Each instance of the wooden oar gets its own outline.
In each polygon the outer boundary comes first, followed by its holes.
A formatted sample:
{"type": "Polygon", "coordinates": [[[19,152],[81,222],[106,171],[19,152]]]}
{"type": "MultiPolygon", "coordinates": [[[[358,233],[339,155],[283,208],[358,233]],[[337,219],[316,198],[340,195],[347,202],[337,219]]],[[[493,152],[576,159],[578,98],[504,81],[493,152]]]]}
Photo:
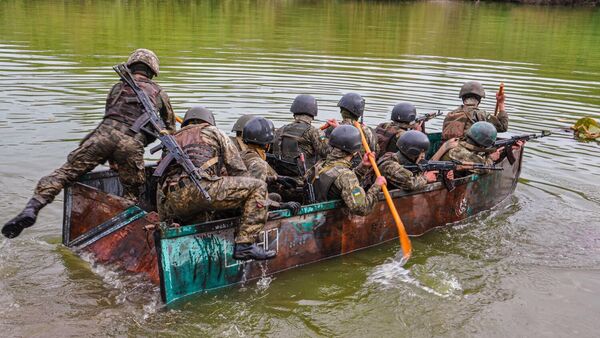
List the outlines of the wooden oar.
{"type": "Polygon", "coordinates": [[[180,125],[183,121],[183,119],[177,115],[175,115],[176,122],[180,123],[180,125]]]}
{"type": "MultiPolygon", "coordinates": [[[[386,184],[381,187],[383,192],[388,206],[396,224],[397,229],[399,234],[399,238],[403,252],[403,258],[404,262],[408,260],[411,256],[412,248],[410,240],[406,232],[405,228],[401,219],[396,209],[390,194],[388,190],[386,184]]],[[[368,155],[371,151],[361,126],[358,121],[354,121],[354,126],[360,131],[363,146],[368,155]]],[[[369,155],[368,157],[370,161],[375,173],[377,177],[380,177],[381,175],[374,157],[369,155]]]]}
{"type": "MultiPolygon", "coordinates": [[[[499,87],[498,95],[500,96],[504,95],[504,84],[502,81],[499,87]]],[[[497,100],[495,108],[494,116],[498,116],[497,115],[499,111],[499,103],[497,100]]]]}

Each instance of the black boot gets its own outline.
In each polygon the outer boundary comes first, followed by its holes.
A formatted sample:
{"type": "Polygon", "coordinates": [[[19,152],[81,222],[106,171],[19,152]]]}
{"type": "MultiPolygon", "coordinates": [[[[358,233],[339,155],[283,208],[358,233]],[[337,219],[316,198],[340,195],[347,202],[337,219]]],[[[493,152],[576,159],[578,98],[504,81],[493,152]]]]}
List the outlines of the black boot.
{"type": "Polygon", "coordinates": [[[10,238],[14,238],[20,235],[24,228],[32,226],[35,222],[38,214],[44,205],[35,198],[31,198],[22,212],[14,218],[5,224],[2,229],[2,233],[5,237],[10,238]]]}
{"type": "Polygon", "coordinates": [[[258,246],[254,243],[236,243],[234,249],[233,258],[239,260],[251,260],[249,259],[258,260],[266,260],[274,258],[276,255],[276,251],[265,251],[262,247],[258,246]]]}

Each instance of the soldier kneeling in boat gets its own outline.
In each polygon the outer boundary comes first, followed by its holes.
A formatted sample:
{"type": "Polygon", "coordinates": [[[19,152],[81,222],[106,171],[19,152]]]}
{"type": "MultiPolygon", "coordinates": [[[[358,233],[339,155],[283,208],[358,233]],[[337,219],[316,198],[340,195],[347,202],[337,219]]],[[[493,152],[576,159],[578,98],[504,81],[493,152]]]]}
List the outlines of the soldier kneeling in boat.
{"type": "Polygon", "coordinates": [[[378,199],[378,194],[386,181],[383,175],[377,178],[374,185],[365,193],[359,182],[359,177],[363,177],[371,166],[368,160],[369,154],[365,154],[360,165],[353,172],[351,161],[362,147],[360,132],[354,126],[342,125],[335,128],[330,135],[329,145],[333,148],[325,160],[317,163],[307,174],[314,187],[316,198],[318,202],[337,199],[341,198],[352,213],[362,215],[370,214],[378,199]]]}
{"type": "MultiPolygon", "coordinates": [[[[500,160],[503,149],[496,149],[494,146],[497,136],[497,131],[495,126],[488,122],[475,122],[467,131],[465,136],[452,146],[448,147],[447,151],[441,156],[441,160],[446,161],[455,161],[476,163],[481,164],[492,165],[500,160]]],[[[463,175],[456,174],[460,176],[465,176],[471,173],[485,174],[489,170],[479,169],[475,169],[471,171],[465,171],[463,175]]]]}
{"type": "Polygon", "coordinates": [[[421,124],[417,124],[415,121],[417,116],[416,107],[412,104],[404,102],[403,103],[399,103],[394,106],[391,113],[391,121],[379,124],[375,130],[375,133],[377,137],[379,149],[378,158],[388,152],[394,153],[398,151],[397,142],[404,133],[410,130],[416,130],[421,131],[421,124]]]}
{"type": "Polygon", "coordinates": [[[443,122],[442,137],[444,141],[456,138],[462,138],[475,122],[490,122],[498,132],[506,132],[508,129],[508,114],[506,113],[504,104],[505,98],[504,94],[497,94],[498,114],[494,115],[490,114],[479,108],[480,101],[485,97],[485,91],[481,83],[474,81],[469,81],[464,84],[461,89],[459,95],[464,104],[448,114],[443,122]]]}
{"type": "MultiPolygon", "coordinates": [[[[425,159],[425,155],[430,148],[430,142],[426,134],[415,130],[411,130],[404,133],[398,140],[396,145],[398,150],[396,153],[390,152],[383,155],[378,161],[378,166],[382,175],[386,177],[388,181],[388,185],[391,189],[398,188],[408,191],[418,190],[424,187],[429,183],[437,182],[437,172],[433,171],[419,172],[413,172],[405,168],[404,165],[413,165],[418,163],[425,159]]],[[[451,181],[454,177],[452,171],[446,173],[451,181]]]]}
{"type": "MultiPolygon", "coordinates": [[[[105,115],[101,123],[81,141],[80,145],[68,155],[66,163],[47,176],[40,179],[31,198],[22,212],[3,226],[2,231],[3,235],[9,238],[17,237],[25,228],[34,225],[40,210],[46,205],[52,202],[65,186],[74,182],[81,176],[108,160],[112,168],[117,172],[124,191],[124,197],[136,202],[145,182],[144,147],[155,140],[142,132],[134,132],[131,128],[139,118],[143,118],[145,114],[134,91],[126,84],[120,81],[113,86],[106,100],[105,115]]],[[[147,94],[159,113],[169,132],[175,132],[175,116],[172,110],[168,95],[151,79],[159,74],[159,60],[152,51],[145,49],[137,49],[130,56],[127,65],[140,88],[147,94]]]]}
{"type": "Polygon", "coordinates": [[[242,136],[243,142],[246,149],[240,154],[248,171],[248,176],[258,179],[267,183],[269,190],[269,204],[275,208],[289,209],[294,216],[300,210],[301,204],[296,202],[291,202],[281,203],[282,197],[276,192],[285,189],[295,189],[298,183],[291,177],[279,175],[266,161],[266,153],[274,138],[274,126],[272,122],[262,117],[255,117],[244,125],[242,136]]]}
{"type": "Polygon", "coordinates": [[[192,183],[180,166],[173,162],[159,182],[160,195],[157,204],[161,220],[166,221],[191,222],[199,214],[212,210],[221,210],[242,209],[242,215],[235,239],[234,259],[243,260],[253,259],[263,260],[275,257],[275,251],[266,251],[255,243],[256,237],[265,224],[267,217],[267,187],[265,182],[249,177],[231,177],[247,175],[246,168],[238,152],[228,138],[216,127],[213,113],[202,107],[194,107],[186,112],[181,129],[174,136],[178,143],[201,173],[202,179],[201,184],[212,200],[205,200],[198,188],[192,183]],[[219,176],[223,164],[230,176],[219,176]]]}

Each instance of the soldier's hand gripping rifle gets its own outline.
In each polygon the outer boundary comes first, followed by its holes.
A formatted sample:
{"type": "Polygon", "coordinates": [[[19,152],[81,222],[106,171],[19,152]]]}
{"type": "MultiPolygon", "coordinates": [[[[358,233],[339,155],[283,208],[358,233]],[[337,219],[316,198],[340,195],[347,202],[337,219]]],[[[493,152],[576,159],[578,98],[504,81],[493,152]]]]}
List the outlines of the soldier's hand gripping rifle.
{"type": "Polygon", "coordinates": [[[161,149],[165,149],[167,153],[155,170],[153,176],[161,177],[168,166],[174,159],[180,165],[188,175],[191,180],[201,193],[206,201],[210,202],[211,198],[206,191],[200,184],[202,178],[199,174],[198,169],[192,162],[189,157],[176,142],[175,138],[168,133],[164,124],[152,102],[144,91],[138,86],[129,70],[125,64],[120,64],[113,67],[113,68],[123,81],[132,88],[142,106],[144,114],[138,118],[134,124],[130,129],[136,133],[143,132],[156,138],[161,142],[161,146],[153,148],[153,152],[161,149]]]}
{"type": "Polygon", "coordinates": [[[307,170],[305,161],[305,157],[304,153],[300,153],[298,159],[300,163],[300,166],[302,170],[302,176],[304,176],[304,186],[305,194],[308,198],[308,203],[313,205],[316,201],[315,193],[313,184],[310,181],[306,176],[307,170]]]}
{"type": "Polygon", "coordinates": [[[447,178],[447,173],[454,170],[458,171],[473,170],[503,170],[503,167],[497,167],[494,165],[487,165],[478,163],[454,161],[423,161],[419,163],[411,165],[404,165],[405,169],[415,172],[438,171],[442,181],[448,191],[454,190],[455,186],[454,181],[447,178]]]}
{"type": "Polygon", "coordinates": [[[552,135],[550,131],[545,130],[538,134],[529,134],[517,136],[513,136],[509,139],[497,140],[494,144],[494,148],[499,148],[504,147],[504,154],[511,165],[516,161],[511,147],[519,141],[527,141],[531,139],[535,139],[544,137],[552,135]]]}

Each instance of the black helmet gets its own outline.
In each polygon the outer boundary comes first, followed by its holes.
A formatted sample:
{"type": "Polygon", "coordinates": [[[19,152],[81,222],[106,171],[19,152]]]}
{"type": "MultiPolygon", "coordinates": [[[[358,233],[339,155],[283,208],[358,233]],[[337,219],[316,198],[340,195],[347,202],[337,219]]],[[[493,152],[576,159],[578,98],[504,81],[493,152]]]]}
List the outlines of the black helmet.
{"type": "Polygon", "coordinates": [[[318,107],[316,99],[312,96],[303,94],[297,96],[294,100],[291,106],[290,111],[294,114],[304,114],[309,115],[313,117],[317,116],[318,111],[318,107]]]}
{"type": "Polygon", "coordinates": [[[340,125],[334,129],[331,133],[329,137],[329,146],[336,148],[352,154],[360,150],[362,146],[361,139],[360,131],[353,126],[349,125],[340,125]]]}
{"type": "Polygon", "coordinates": [[[362,96],[356,93],[348,93],[344,95],[339,101],[337,106],[345,109],[357,118],[362,116],[364,111],[365,105],[365,101],[362,96]]]}
{"type": "Polygon", "coordinates": [[[272,122],[262,117],[255,117],[247,122],[243,129],[242,134],[242,138],[245,143],[251,144],[266,145],[272,143],[274,136],[274,126],[272,122]]]}
{"type": "Polygon", "coordinates": [[[460,90],[459,97],[462,98],[467,95],[474,95],[480,98],[485,98],[485,91],[481,83],[476,81],[469,81],[465,83],[464,83],[460,90]]]}
{"type": "Polygon", "coordinates": [[[399,103],[394,106],[392,110],[391,116],[391,120],[398,122],[405,123],[410,123],[415,121],[417,113],[414,105],[409,103],[403,102],[404,103],[399,103]]]}
{"type": "Polygon", "coordinates": [[[184,127],[189,124],[193,120],[200,120],[210,124],[214,126],[216,125],[213,113],[209,110],[204,107],[200,106],[196,106],[191,108],[186,112],[181,126],[184,127]]]}
{"type": "Polygon", "coordinates": [[[495,126],[489,122],[485,122],[481,121],[475,123],[470,127],[466,133],[466,137],[479,146],[486,148],[493,146],[497,138],[497,131],[495,126]]]}
{"type": "Polygon", "coordinates": [[[427,152],[430,146],[430,142],[428,136],[422,132],[414,130],[409,130],[402,135],[398,140],[396,144],[400,152],[410,160],[415,161],[422,152],[427,152]]]}
{"type": "Polygon", "coordinates": [[[234,124],[232,128],[232,132],[237,132],[241,133],[242,132],[245,125],[251,120],[256,117],[258,117],[255,115],[247,114],[239,117],[237,121],[234,124]]]}

